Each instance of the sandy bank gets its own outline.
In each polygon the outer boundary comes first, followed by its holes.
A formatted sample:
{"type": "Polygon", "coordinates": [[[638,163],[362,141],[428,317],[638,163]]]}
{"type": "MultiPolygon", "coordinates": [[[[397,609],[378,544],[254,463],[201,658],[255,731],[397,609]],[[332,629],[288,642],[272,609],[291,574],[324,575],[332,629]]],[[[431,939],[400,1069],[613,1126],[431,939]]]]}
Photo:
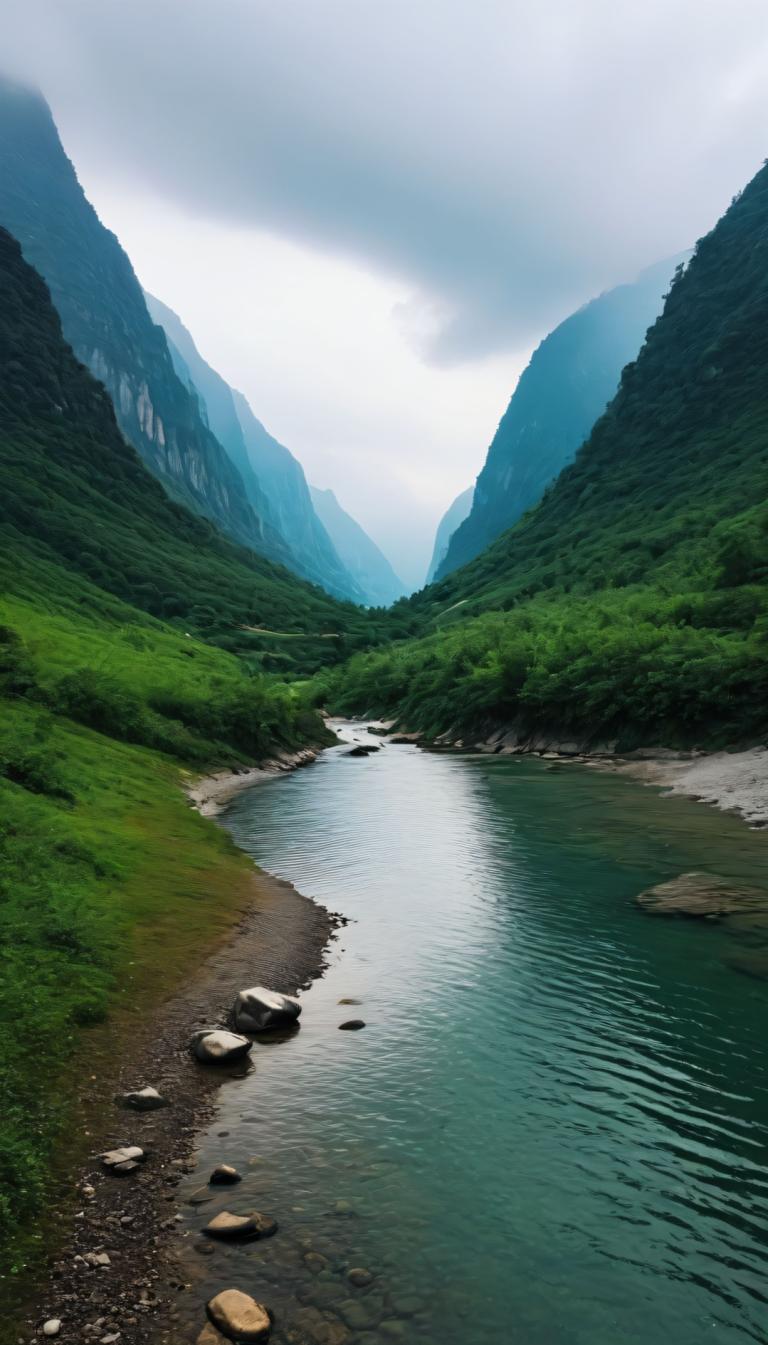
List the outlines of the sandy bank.
{"type": "Polygon", "coordinates": [[[188,787],[187,794],[194,807],[204,816],[214,817],[221,813],[236,794],[255,785],[273,780],[277,775],[312,764],[317,758],[317,750],[307,748],[291,753],[280,754],[256,767],[216,772],[198,779],[188,787]]]}
{"type": "Polygon", "coordinates": [[[648,784],[666,787],[671,794],[688,796],[723,810],[737,812],[752,826],[768,826],[768,748],[758,747],[742,751],[690,754],[661,752],[637,753],[611,760],[604,758],[591,763],[601,768],[629,775],[648,784]]]}

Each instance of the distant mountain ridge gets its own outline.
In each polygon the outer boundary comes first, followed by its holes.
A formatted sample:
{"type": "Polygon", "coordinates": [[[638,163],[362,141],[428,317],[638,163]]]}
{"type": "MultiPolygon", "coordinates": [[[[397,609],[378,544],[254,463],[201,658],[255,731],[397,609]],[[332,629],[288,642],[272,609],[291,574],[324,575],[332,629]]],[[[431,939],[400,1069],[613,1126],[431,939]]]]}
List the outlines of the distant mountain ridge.
{"type": "Polygon", "coordinates": [[[314,509],[303,469],[294,455],[270,434],[254,414],[245,396],[233,389],[202,357],[191,334],[176,313],[156,297],[144,293],[151,316],[164,329],[177,373],[199,398],[205,419],[240,471],[249,499],[257,501],[290,549],[292,569],[335,596],[361,603],[366,600],[361,588],[343,564],[314,509]]]}
{"type": "Polygon", "coordinates": [[[486,462],[476,482],[471,512],[456,529],[434,576],[439,579],[473,559],[543,497],[544,491],[572,459],[616,391],[623,367],[637,355],[648,329],[661,311],[664,296],[680,256],[648,268],[634,281],[605,292],[568,317],[541,342],[521,376],[487,454],[486,462]]]}
{"type": "Polygon", "coordinates": [[[87,199],[61,143],[49,107],[41,95],[0,78],[0,221],[20,242],[25,256],[45,278],[62,322],[64,335],[78,357],[107,388],[123,432],[174,497],[216,522],[230,536],[279,562],[290,563],[290,551],[270,519],[266,498],[254,482],[248,492],[236,466],[201,417],[196,400],[176,374],[164,332],[153,323],[131,263],[114,235],[104,227],[87,199]]]}
{"type": "Polygon", "coordinates": [[[433,552],[426,580],[427,584],[432,583],[447,555],[450,542],[455,531],[468,516],[471,511],[475,487],[471,486],[457,496],[439,522],[436,532],[433,552]]]}
{"type": "Polygon", "coordinates": [[[313,504],[345,565],[365,595],[366,603],[374,607],[390,605],[406,594],[406,588],[394,571],[390,563],[366,532],[340,505],[333,491],[310,487],[313,504]]]}

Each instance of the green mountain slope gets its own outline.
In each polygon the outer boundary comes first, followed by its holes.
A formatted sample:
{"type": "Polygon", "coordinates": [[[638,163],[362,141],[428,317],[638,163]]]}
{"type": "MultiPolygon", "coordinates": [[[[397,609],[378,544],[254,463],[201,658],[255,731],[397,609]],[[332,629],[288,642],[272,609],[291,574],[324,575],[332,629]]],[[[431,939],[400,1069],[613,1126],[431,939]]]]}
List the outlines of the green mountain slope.
{"type": "Polygon", "coordinates": [[[209,425],[238,468],[255,507],[262,507],[265,498],[270,519],[288,544],[291,568],[337,597],[362,603],[364,595],[342,563],[313,508],[302,466],[290,451],[272,437],[254,415],[244,396],[230,388],[223,378],[202,358],[191,335],[176,314],[162,302],[147,293],[145,297],[152,317],[165,331],[176,370],[183,381],[189,380],[200,399],[209,425]],[[255,487],[258,499],[252,500],[255,487]]]}
{"type": "Polygon", "coordinates": [[[345,566],[363,593],[365,602],[372,607],[387,607],[405,594],[405,587],[384,555],[360,525],[339,504],[333,491],[310,487],[311,497],[315,509],[345,566]]]}
{"type": "Polygon", "coordinates": [[[475,486],[468,488],[455,499],[443,516],[436,530],[435,540],[426,583],[432,583],[446,559],[450,542],[457,529],[469,515],[472,507],[475,486]]]}
{"type": "Polygon", "coordinates": [[[131,1025],[112,1012],[125,1004],[150,1006],[169,994],[253,903],[253,869],[220,830],[191,810],[182,790],[194,772],[243,764],[326,738],[324,726],[306,704],[301,690],[262,673],[263,665],[280,658],[301,673],[335,659],[345,639],[365,639],[367,615],[355,605],[342,605],[279,566],[225,539],[211,524],[171,500],[120,433],[109,396],[66,345],[44,280],[24,261],[18,242],[0,228],[0,1023],[0,1278],[8,1323],[13,1287],[38,1250],[56,1252],[57,1229],[34,1224],[52,1190],[93,1141],[76,1110],[86,1064],[120,1059],[131,1025]],[[241,626],[269,625],[277,634],[251,634],[241,626]],[[241,658],[208,641],[241,649],[241,658]]]}
{"type": "Polygon", "coordinates": [[[0,223],[20,241],[26,257],[47,281],[69,345],[109,391],[122,431],[176,499],[217,522],[228,534],[275,560],[289,560],[288,548],[269,518],[265,500],[252,495],[249,501],[239,471],[200,416],[196,400],[176,375],[163,331],[151,321],[138,280],[116,237],[102,225],[83,191],[62,146],[48,106],[39,95],[0,78],[0,223]]]}
{"type": "Polygon", "coordinates": [[[519,381],[488,452],[486,461],[476,483],[472,507],[467,519],[457,527],[435,576],[440,578],[470,561],[539,501],[546,488],[573,457],[617,389],[623,366],[637,355],[649,326],[659,314],[677,261],[668,260],[644,271],[634,283],[621,285],[593,300],[560,324],[538,347],[519,381]]]}
{"type": "Polygon", "coordinates": [[[457,724],[519,723],[564,729],[584,736],[617,734],[626,742],[759,739],[768,729],[768,171],[767,166],[758,173],[680,272],[638,358],[625,369],[617,395],[578,454],[534,510],[472,563],[415,596],[407,607],[421,622],[426,639],[354,660],[332,691],[339,707],[393,712],[437,731],[457,724]]]}

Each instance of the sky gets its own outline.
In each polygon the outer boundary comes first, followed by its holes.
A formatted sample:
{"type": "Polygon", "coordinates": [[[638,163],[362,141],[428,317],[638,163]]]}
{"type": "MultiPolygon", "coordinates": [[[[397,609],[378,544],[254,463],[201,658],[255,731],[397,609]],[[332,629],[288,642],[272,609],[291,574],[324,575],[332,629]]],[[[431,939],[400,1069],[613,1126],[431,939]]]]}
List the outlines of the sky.
{"type": "Polygon", "coordinates": [[[207,360],[246,394],[268,429],[297,454],[313,484],[329,487],[383,547],[409,586],[423,581],[439,516],[479,471],[496,425],[532,349],[555,324],[595,294],[684,249],[708,229],[765,158],[768,111],[768,14],[764,0],[424,0],[84,0],[0,0],[4,68],[41,86],[89,197],[125,246],[144,285],[180,314],[207,360]]]}

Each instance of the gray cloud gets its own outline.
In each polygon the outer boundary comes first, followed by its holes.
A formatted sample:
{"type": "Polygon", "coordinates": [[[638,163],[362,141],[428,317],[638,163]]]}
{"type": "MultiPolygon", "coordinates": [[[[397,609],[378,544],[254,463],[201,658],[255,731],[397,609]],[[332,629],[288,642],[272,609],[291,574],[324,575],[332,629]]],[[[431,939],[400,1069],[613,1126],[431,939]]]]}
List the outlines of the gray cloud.
{"type": "Polygon", "coordinates": [[[92,0],[1,0],[6,58],[17,72],[37,80],[50,100],[70,150],[95,174],[165,194],[190,213],[253,225],[353,258],[409,282],[415,297],[398,317],[429,359],[446,364],[526,345],[589,296],[688,244],[709,226],[765,157],[768,55],[764,0],[420,0],[92,0]]]}

